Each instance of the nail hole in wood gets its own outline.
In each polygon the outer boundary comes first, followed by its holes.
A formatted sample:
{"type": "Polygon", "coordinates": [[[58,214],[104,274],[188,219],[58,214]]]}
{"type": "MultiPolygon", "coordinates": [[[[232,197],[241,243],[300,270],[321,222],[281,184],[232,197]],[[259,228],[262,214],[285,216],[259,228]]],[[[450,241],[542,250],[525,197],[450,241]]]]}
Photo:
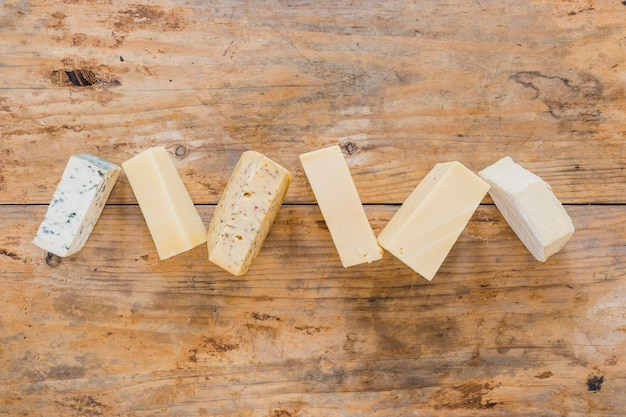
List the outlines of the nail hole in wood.
{"type": "Polygon", "coordinates": [[[177,147],[175,151],[175,155],[181,157],[185,155],[187,151],[186,147],[181,145],[177,147]]]}
{"type": "Polygon", "coordinates": [[[54,254],[50,253],[48,253],[45,259],[46,263],[51,267],[57,267],[61,262],[61,258],[58,256],[54,254]]]}

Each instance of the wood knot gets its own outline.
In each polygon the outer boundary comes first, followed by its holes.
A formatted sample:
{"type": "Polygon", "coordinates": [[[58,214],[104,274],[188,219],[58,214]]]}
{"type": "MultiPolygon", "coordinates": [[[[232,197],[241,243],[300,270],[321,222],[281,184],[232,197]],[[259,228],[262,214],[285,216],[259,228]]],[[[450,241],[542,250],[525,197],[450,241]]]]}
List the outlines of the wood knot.
{"type": "Polygon", "coordinates": [[[352,155],[356,153],[360,148],[355,143],[351,142],[347,142],[343,144],[342,143],[341,147],[344,153],[348,155],[352,155]]]}

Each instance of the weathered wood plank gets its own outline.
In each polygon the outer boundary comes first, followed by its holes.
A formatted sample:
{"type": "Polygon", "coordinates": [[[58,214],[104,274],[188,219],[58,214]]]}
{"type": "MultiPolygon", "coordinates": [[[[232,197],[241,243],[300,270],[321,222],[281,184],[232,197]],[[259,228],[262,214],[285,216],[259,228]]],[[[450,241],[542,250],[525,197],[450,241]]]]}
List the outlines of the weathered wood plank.
{"type": "MultiPolygon", "coordinates": [[[[47,203],[66,160],[72,153],[91,152],[120,163],[150,145],[163,144],[173,151],[183,145],[188,152],[177,161],[195,202],[214,205],[240,152],[253,148],[276,158],[293,171],[295,180],[287,198],[290,203],[313,202],[297,158],[300,153],[338,142],[345,146],[363,200],[367,203],[400,203],[436,162],[459,159],[475,171],[508,154],[547,180],[566,203],[625,203],[625,170],[624,64],[622,4],[589,1],[511,3],[431,2],[354,5],[337,1],[330,6],[273,2],[261,6],[245,2],[190,3],[162,1],[151,4],[102,4],[91,2],[7,2],[0,6],[0,152],[0,203],[47,203]],[[91,70],[99,82],[91,86],[68,86],[59,80],[65,71],[91,70]]],[[[110,200],[115,203],[135,203],[124,178],[110,200]]]]}
{"type": "Polygon", "coordinates": [[[230,415],[253,416],[364,415],[480,416],[485,415],[622,416],[624,401],[626,223],[624,49],[623,4],[588,0],[509,2],[486,1],[282,2],[160,0],[143,2],[9,0],[0,4],[0,366],[0,414],[23,416],[93,416],[230,415]],[[572,214],[577,231],[564,250],[543,264],[535,262],[491,205],[481,206],[432,283],[422,279],[389,255],[377,263],[343,270],[298,161],[299,153],[341,142],[374,229],[378,232],[417,183],[437,162],[458,159],[476,171],[507,154],[547,180],[572,214]],[[161,263],[127,182],[122,176],[85,250],[53,267],[46,263],[46,254],[30,243],[69,155],[89,151],[119,164],[148,146],[166,145],[207,223],[234,164],[243,150],[260,150],[290,169],[295,178],[277,222],[249,274],[237,279],[209,263],[203,246],[161,263]]]}
{"type": "MultiPolygon", "coordinates": [[[[0,227],[0,273],[4,279],[0,305],[1,367],[0,410],[15,415],[67,414],[148,416],[153,415],[355,415],[409,415],[413,410],[425,415],[503,415],[509,413],[524,415],[621,415],[624,385],[622,359],[626,351],[624,324],[626,209],[621,206],[568,206],[578,230],[564,250],[543,264],[534,261],[511,232],[493,206],[481,206],[437,276],[429,284],[388,254],[382,261],[345,270],[341,266],[317,206],[284,206],[264,247],[247,276],[235,278],[208,263],[203,246],[164,262],[158,260],[137,206],[107,206],[86,248],[52,268],[45,261],[45,254],[29,242],[46,207],[1,206],[3,223],[0,227]],[[589,392],[586,380],[603,377],[600,393],[589,392]]],[[[378,232],[398,207],[368,206],[368,215],[378,232]]],[[[213,207],[201,206],[201,214],[208,219],[213,207]]]]}

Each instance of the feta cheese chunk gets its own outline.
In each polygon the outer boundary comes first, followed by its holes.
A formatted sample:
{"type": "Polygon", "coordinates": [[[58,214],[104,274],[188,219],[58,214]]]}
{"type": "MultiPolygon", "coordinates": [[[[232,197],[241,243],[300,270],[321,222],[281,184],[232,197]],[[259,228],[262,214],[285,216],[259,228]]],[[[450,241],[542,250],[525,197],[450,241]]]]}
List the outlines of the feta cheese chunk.
{"type": "Polygon", "coordinates": [[[209,260],[234,275],[239,276],[245,274],[260,250],[281,206],[291,181],[290,172],[272,160],[255,151],[247,151],[242,154],[234,169],[215,210],[208,229],[207,241],[209,260]]]}
{"type": "Polygon", "coordinates": [[[459,162],[454,161],[436,165],[412,192],[379,235],[378,240],[381,246],[428,280],[432,280],[488,190],[489,185],[459,162]]]}
{"type": "Polygon", "coordinates": [[[162,145],[147,149],[122,164],[123,168],[138,202],[157,250],[160,260],[166,259],[191,249],[206,241],[206,229],[167,150],[162,145]]]}
{"type": "Polygon", "coordinates": [[[336,145],[300,155],[300,159],[341,261],[344,268],[364,263],[370,263],[382,258],[382,250],[378,244],[374,233],[368,220],[347,164],[340,147],[336,145]]]}
{"type": "Polygon", "coordinates": [[[574,227],[570,217],[547,183],[533,173],[527,170],[507,156],[479,172],[480,176],[492,186],[489,193],[496,206],[512,229],[533,256],[539,261],[543,262],[563,248],[574,232],[574,227]]]}
{"type": "Polygon", "coordinates": [[[121,170],[119,166],[96,156],[88,154],[78,154],[70,157],[65,169],[54,193],[43,221],[40,226],[33,241],[35,245],[47,251],[60,257],[66,257],[76,253],[83,248],[93,229],[119,176],[121,170]]]}

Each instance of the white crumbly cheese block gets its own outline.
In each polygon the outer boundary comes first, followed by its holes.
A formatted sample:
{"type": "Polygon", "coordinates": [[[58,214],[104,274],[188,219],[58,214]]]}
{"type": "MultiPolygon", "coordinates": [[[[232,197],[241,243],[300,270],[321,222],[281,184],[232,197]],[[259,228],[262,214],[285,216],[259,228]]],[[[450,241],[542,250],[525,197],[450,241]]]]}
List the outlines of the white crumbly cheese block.
{"type": "Polygon", "coordinates": [[[378,240],[381,246],[428,280],[432,280],[488,190],[489,185],[459,162],[454,161],[436,165],[412,192],[379,235],[378,240]]]}
{"type": "Polygon", "coordinates": [[[126,175],[137,200],[150,232],[161,260],[169,258],[191,249],[206,241],[206,228],[190,197],[180,176],[170,156],[164,147],[157,146],[148,149],[128,160],[122,164],[126,175]]]}
{"type": "Polygon", "coordinates": [[[312,189],[344,268],[364,263],[370,263],[382,258],[382,250],[378,244],[365,212],[347,164],[339,146],[335,145],[300,155],[300,160],[312,189]]]}
{"type": "Polygon", "coordinates": [[[71,155],[50,203],[46,215],[37,232],[33,241],[35,245],[47,251],[60,257],[65,257],[77,253],[85,244],[99,218],[101,213],[121,171],[119,166],[96,156],[88,154],[71,155]]]}
{"type": "Polygon", "coordinates": [[[574,227],[570,217],[547,183],[533,173],[527,170],[507,156],[479,172],[480,176],[492,186],[489,193],[496,206],[510,226],[532,255],[539,261],[544,261],[557,252],[562,249],[574,232],[574,227]]]}
{"type": "Polygon", "coordinates": [[[290,172],[272,160],[255,151],[246,151],[241,156],[233,171],[215,210],[208,229],[207,241],[209,260],[234,275],[239,276],[245,274],[260,250],[281,206],[291,181],[290,172]]]}

